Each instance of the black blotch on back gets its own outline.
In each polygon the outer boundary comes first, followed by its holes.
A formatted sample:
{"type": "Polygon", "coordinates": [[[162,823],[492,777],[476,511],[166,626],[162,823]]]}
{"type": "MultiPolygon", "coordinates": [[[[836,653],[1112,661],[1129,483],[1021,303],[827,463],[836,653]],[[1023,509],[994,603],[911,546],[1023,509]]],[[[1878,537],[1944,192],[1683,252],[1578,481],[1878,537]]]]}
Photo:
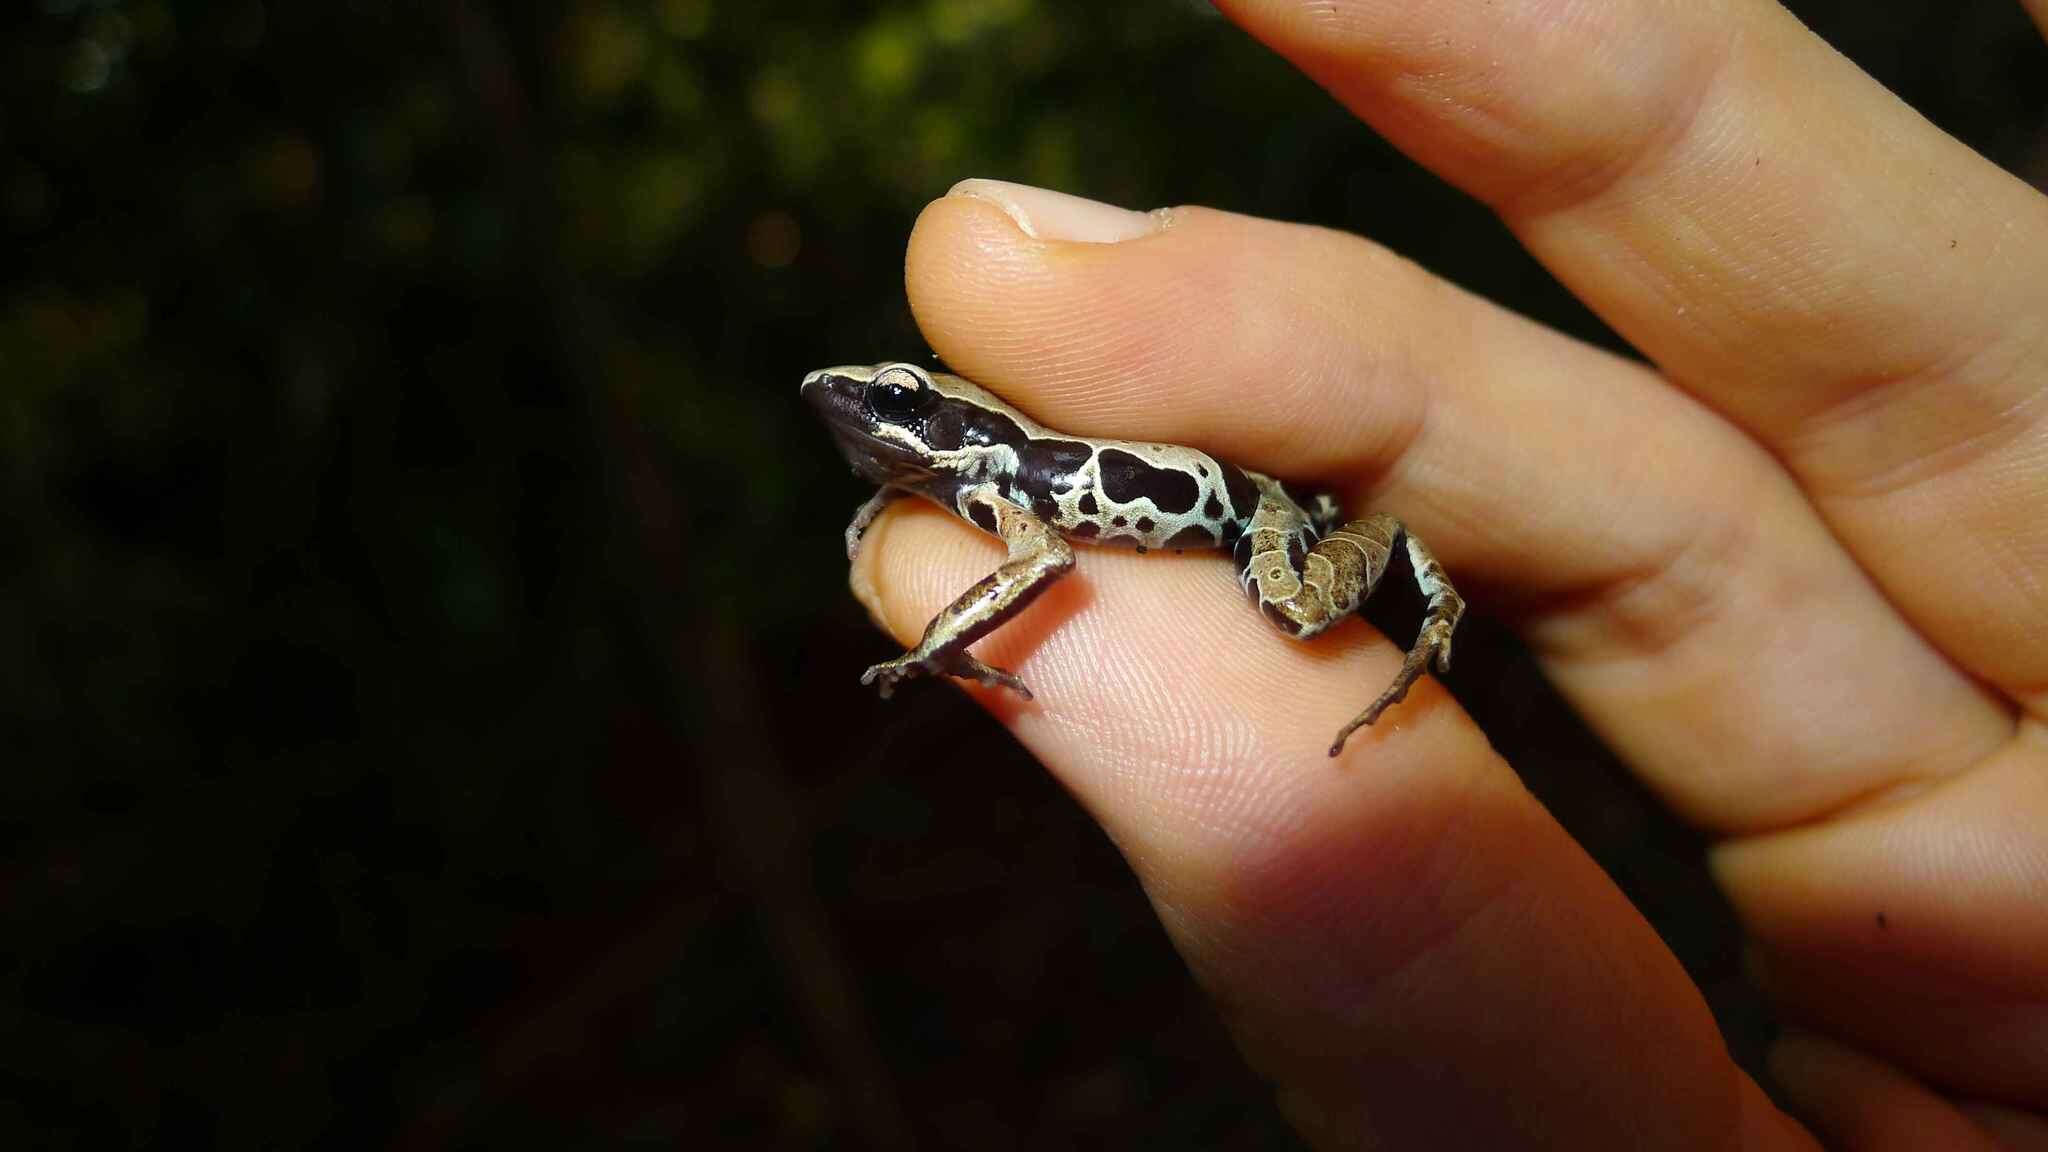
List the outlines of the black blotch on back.
{"type": "Polygon", "coordinates": [[[977,501],[969,504],[967,511],[969,519],[977,526],[992,534],[998,534],[998,524],[994,509],[986,503],[977,501]]]}
{"type": "Polygon", "coordinates": [[[1102,489],[1108,498],[1121,504],[1148,497],[1161,512],[1182,513],[1192,510],[1199,499],[1200,485],[1194,477],[1178,470],[1156,467],[1134,455],[1115,448],[1104,448],[1098,453],[1102,489]]]}
{"type": "Polygon", "coordinates": [[[1177,549],[1214,547],[1218,542],[1217,538],[1205,527],[1198,525],[1191,525],[1180,530],[1166,541],[1165,547],[1177,549]]]}
{"type": "Polygon", "coordinates": [[[1312,528],[1319,535],[1330,526],[1315,514],[1318,504],[1318,492],[1282,481],[1282,490],[1310,520],[1312,528]]]}
{"type": "Polygon", "coordinates": [[[1222,467],[1225,489],[1231,501],[1233,516],[1240,520],[1248,519],[1257,506],[1258,494],[1256,487],[1241,470],[1225,463],[1222,467]]]}
{"type": "Polygon", "coordinates": [[[1149,533],[1156,527],[1156,523],[1149,517],[1141,516],[1136,520],[1135,527],[1139,533],[1149,533]]]}
{"type": "Polygon", "coordinates": [[[1099,527],[1094,521],[1081,521],[1068,531],[1069,535],[1083,539],[1093,539],[1099,534],[1099,527]]]}
{"type": "Polygon", "coordinates": [[[1030,440],[1015,422],[1003,414],[958,399],[948,399],[924,420],[922,435],[926,442],[936,450],[950,451],[970,446],[985,447],[1003,443],[1022,452],[1030,440]]]}
{"type": "Polygon", "coordinates": [[[1085,515],[1092,516],[1098,513],[1098,505],[1094,493],[1090,491],[1082,494],[1077,503],[1078,510],[1085,515]]]}
{"type": "Polygon", "coordinates": [[[1079,483],[1079,471],[1087,462],[1093,451],[1087,444],[1071,441],[1046,439],[1042,440],[1027,440],[1018,446],[1020,482],[1029,489],[1037,491],[1067,491],[1079,483]]]}
{"type": "Polygon", "coordinates": [[[1041,519],[1049,521],[1054,520],[1058,514],[1058,505],[1051,495],[1042,492],[1033,499],[1033,510],[1041,519]]]}
{"type": "Polygon", "coordinates": [[[1206,517],[1213,520],[1217,520],[1223,518],[1223,508],[1220,500],[1212,493],[1204,505],[1203,512],[1206,517]]]}
{"type": "Polygon", "coordinates": [[[1124,527],[1128,524],[1126,517],[1120,515],[1112,517],[1112,526],[1120,528],[1124,527]]]}
{"type": "Polygon", "coordinates": [[[1288,560],[1291,569],[1298,573],[1302,571],[1306,553],[1306,547],[1301,535],[1289,535],[1287,546],[1288,560]]]}
{"type": "Polygon", "coordinates": [[[1299,637],[1302,630],[1301,625],[1289,618],[1283,613],[1272,602],[1261,601],[1260,606],[1262,613],[1276,626],[1290,636],[1299,637]]]}

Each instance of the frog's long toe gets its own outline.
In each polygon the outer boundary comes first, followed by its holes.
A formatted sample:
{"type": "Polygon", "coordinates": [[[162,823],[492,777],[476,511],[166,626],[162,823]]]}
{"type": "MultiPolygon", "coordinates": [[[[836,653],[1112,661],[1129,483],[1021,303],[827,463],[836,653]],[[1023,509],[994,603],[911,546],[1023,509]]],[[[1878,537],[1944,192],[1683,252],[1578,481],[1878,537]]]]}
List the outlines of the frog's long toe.
{"type": "Polygon", "coordinates": [[[974,680],[986,686],[1008,688],[1026,701],[1033,700],[1033,694],[1020,678],[1010,672],[987,664],[970,655],[962,654],[958,659],[960,665],[948,670],[954,675],[974,680]]]}
{"type": "Polygon", "coordinates": [[[989,686],[1009,689],[1025,700],[1033,700],[1033,694],[1020,678],[1006,670],[994,667],[964,653],[946,657],[921,657],[911,654],[871,667],[861,677],[862,684],[875,686],[882,698],[888,698],[900,682],[922,676],[952,676],[989,686]]]}

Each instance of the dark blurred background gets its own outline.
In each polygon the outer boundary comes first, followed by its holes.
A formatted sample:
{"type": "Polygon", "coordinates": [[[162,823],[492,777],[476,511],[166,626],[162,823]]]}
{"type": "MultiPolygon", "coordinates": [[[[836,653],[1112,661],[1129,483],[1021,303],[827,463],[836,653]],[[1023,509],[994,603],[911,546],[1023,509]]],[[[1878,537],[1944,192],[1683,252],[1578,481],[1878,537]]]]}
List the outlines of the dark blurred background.
{"type": "MultiPolygon", "coordinates": [[[[880,705],[855,676],[893,651],[846,594],[839,530],[863,492],[795,402],[800,374],[823,364],[924,354],[901,295],[901,245],[921,204],[968,174],[1033,181],[1137,207],[1191,201],[1363,231],[1474,289],[1591,339],[1613,343],[1482,211],[1418,171],[1266,52],[1190,1],[966,0],[357,5],[32,0],[0,17],[0,789],[0,1137],[13,1147],[693,1144],[700,1147],[1296,1146],[1171,950],[1116,853],[1037,766],[955,692],[930,687],[880,705]]],[[[1452,687],[1546,802],[1628,890],[1706,987],[1737,1051],[1752,1062],[1771,1025],[1739,978],[1738,942],[1699,865],[1700,844],[1656,810],[1562,708],[1500,627],[1473,622],[1452,687]]],[[[1963,140],[2039,180],[2048,57],[2014,2],[1796,3],[1826,37],[1963,140]]]]}

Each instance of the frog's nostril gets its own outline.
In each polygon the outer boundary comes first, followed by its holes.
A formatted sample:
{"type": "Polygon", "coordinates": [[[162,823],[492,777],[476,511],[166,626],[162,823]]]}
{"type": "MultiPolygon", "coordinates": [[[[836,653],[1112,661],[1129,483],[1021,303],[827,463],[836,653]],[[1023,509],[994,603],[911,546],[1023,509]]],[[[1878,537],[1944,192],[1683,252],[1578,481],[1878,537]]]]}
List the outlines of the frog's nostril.
{"type": "Polygon", "coordinates": [[[828,375],[827,371],[822,369],[811,372],[805,376],[800,387],[800,392],[808,389],[812,384],[820,381],[828,375]]]}

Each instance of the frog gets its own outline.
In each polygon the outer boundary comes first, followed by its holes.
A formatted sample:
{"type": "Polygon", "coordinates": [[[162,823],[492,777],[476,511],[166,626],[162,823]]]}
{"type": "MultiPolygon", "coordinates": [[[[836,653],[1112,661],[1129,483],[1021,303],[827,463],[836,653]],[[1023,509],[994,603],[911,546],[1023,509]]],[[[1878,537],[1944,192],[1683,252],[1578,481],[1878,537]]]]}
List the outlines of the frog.
{"type": "Polygon", "coordinates": [[[877,487],[844,530],[847,558],[857,560],[866,532],[885,508],[901,498],[923,498],[999,539],[1007,550],[1003,562],[930,619],[917,646],[866,670],[860,680],[887,698],[901,682],[918,677],[953,677],[1033,697],[1023,680],[970,654],[969,647],[1013,618],[1076,566],[1074,544],[1152,551],[1225,550],[1232,555],[1243,593],[1284,636],[1308,641],[1351,616],[1380,583],[1397,548],[1404,549],[1427,611],[1392,683],[1336,732],[1328,755],[1339,756],[1350,737],[1400,702],[1429,668],[1447,674],[1464,601],[1427,545],[1393,516],[1382,511],[1347,520],[1333,495],[1304,490],[1188,446],[1077,435],[1052,430],[967,378],[905,360],[819,369],[804,376],[799,393],[825,426],[856,475],[877,487]]]}

